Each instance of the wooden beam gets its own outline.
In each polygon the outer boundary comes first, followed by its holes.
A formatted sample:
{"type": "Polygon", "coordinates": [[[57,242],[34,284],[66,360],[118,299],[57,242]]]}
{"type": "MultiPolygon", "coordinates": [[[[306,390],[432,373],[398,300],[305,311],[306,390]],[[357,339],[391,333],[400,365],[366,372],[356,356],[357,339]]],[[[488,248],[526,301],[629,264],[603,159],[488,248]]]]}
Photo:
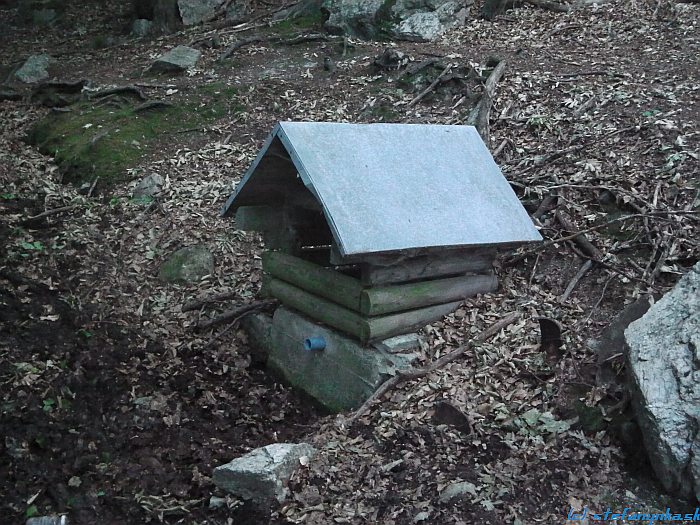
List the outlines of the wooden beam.
{"type": "Polygon", "coordinates": [[[397,259],[392,263],[365,262],[361,266],[361,280],[364,285],[373,286],[432,278],[469,273],[486,273],[492,270],[496,254],[495,250],[489,249],[471,249],[469,250],[454,250],[402,259],[397,259]]]}
{"type": "Polygon", "coordinates": [[[355,337],[364,343],[374,340],[385,339],[392,336],[407,333],[440,319],[456,309],[462,302],[458,301],[421,308],[384,316],[365,318],[359,314],[321,297],[317,296],[290,284],[265,274],[263,283],[264,293],[277,299],[282,303],[314,319],[351,335],[355,337]]]}
{"type": "Polygon", "coordinates": [[[435,305],[431,306],[384,316],[375,317],[366,319],[367,327],[366,331],[363,335],[363,342],[378,340],[382,340],[393,336],[411,332],[417,329],[421,328],[430,323],[441,319],[458,308],[462,301],[449,302],[451,303],[435,305]]]}
{"type": "Polygon", "coordinates": [[[363,341],[363,336],[368,330],[366,320],[359,314],[321,297],[312,294],[293,285],[265,274],[263,281],[264,294],[277,298],[283,304],[293,308],[315,319],[349,334],[363,341]]]}
{"type": "Polygon", "coordinates": [[[360,312],[360,296],[362,292],[362,287],[359,280],[299,258],[280,252],[264,252],[262,258],[264,271],[274,277],[291,284],[311,293],[328,299],[354,311],[360,312]]]}
{"type": "Polygon", "coordinates": [[[397,285],[363,289],[360,299],[361,313],[368,316],[384,315],[452,301],[463,300],[476,294],[494,292],[497,288],[497,277],[492,274],[472,275],[397,285]]]}

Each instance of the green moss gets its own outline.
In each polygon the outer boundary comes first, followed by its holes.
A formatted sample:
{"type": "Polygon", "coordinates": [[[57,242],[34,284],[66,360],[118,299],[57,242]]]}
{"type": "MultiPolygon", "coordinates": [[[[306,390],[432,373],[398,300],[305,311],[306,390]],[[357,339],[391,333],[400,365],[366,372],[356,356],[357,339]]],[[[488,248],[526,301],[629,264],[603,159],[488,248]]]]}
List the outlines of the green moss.
{"type": "Polygon", "coordinates": [[[574,406],[574,409],[579,418],[579,422],[582,428],[586,432],[595,433],[605,429],[608,425],[599,407],[598,406],[590,407],[581,401],[577,401],[574,406]]]}
{"type": "Polygon", "coordinates": [[[101,186],[110,185],[126,178],[128,168],[134,167],[143,156],[163,141],[171,142],[169,136],[180,131],[205,125],[239,112],[243,109],[237,98],[235,88],[222,85],[220,90],[209,85],[198,91],[192,98],[169,107],[138,111],[141,100],[123,97],[85,101],[73,105],[70,112],[49,115],[34,125],[28,138],[29,142],[38,146],[40,151],[54,157],[64,176],[64,181],[78,183],[89,182],[99,175],[101,186]]]}
{"type": "Polygon", "coordinates": [[[320,29],[323,23],[323,16],[321,12],[319,12],[308,15],[295,18],[291,18],[283,20],[273,25],[271,29],[276,32],[282,35],[286,35],[304,30],[313,29],[320,29]]]}

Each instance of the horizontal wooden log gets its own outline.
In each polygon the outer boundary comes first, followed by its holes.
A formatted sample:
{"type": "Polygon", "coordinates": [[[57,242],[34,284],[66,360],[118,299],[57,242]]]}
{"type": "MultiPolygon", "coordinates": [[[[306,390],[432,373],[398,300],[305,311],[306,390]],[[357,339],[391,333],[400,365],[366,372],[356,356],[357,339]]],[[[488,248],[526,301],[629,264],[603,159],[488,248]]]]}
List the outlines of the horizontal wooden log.
{"type": "Polygon", "coordinates": [[[265,274],[263,281],[264,294],[277,298],[281,303],[297,310],[315,319],[364,341],[364,335],[368,330],[366,320],[360,314],[321,297],[312,294],[293,285],[265,274]]]}
{"type": "Polygon", "coordinates": [[[362,314],[369,316],[383,315],[453,301],[462,300],[480,293],[488,293],[497,290],[497,277],[491,273],[481,275],[471,275],[398,285],[370,288],[363,290],[360,299],[360,310],[362,314]]]}
{"type": "Polygon", "coordinates": [[[462,301],[449,302],[451,303],[435,305],[384,316],[380,316],[366,319],[367,327],[367,331],[364,333],[363,342],[384,339],[394,336],[410,332],[423,327],[428,324],[441,319],[458,308],[462,301]]]}
{"type": "Polygon", "coordinates": [[[267,275],[264,278],[264,294],[277,298],[280,302],[332,327],[354,336],[364,343],[374,340],[383,339],[415,330],[439,319],[453,311],[458,307],[461,301],[456,301],[384,316],[368,318],[321,297],[312,294],[293,285],[267,275]]]}
{"type": "Polygon", "coordinates": [[[362,287],[359,280],[299,258],[280,252],[264,252],[262,258],[264,271],[274,277],[296,286],[311,293],[331,300],[354,311],[360,312],[360,296],[362,292],[362,287]]]}
{"type": "Polygon", "coordinates": [[[469,273],[486,273],[492,270],[496,255],[495,250],[452,250],[441,253],[422,255],[380,264],[372,262],[366,262],[361,265],[361,283],[368,286],[397,283],[469,273]]]}

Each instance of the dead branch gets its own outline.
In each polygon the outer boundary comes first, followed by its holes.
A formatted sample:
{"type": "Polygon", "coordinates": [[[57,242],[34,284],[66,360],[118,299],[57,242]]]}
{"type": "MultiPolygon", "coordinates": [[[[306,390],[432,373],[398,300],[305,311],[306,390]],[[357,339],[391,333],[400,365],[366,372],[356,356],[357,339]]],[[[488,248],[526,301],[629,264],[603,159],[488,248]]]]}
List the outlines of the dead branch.
{"type": "Polygon", "coordinates": [[[318,33],[301,34],[291,38],[285,39],[278,36],[270,36],[256,35],[236,41],[224,51],[218,60],[222,61],[228,58],[239,49],[248,45],[261,42],[266,42],[281,45],[297,45],[302,43],[318,41],[342,40],[342,37],[335,36],[318,33]]]}
{"type": "Polygon", "coordinates": [[[120,86],[103,90],[92,94],[90,97],[96,99],[117,94],[129,94],[134,95],[143,100],[147,100],[146,96],[139,88],[134,85],[129,85],[125,86],[120,86]]]}
{"type": "Polygon", "coordinates": [[[447,75],[452,68],[454,64],[448,64],[436,79],[426,88],[407,104],[407,109],[409,109],[419,102],[421,100],[428,94],[435,89],[435,88],[441,81],[445,75],[447,75]]]}
{"type": "Polygon", "coordinates": [[[569,297],[575,288],[586,273],[590,270],[593,265],[593,260],[588,259],[581,267],[577,273],[574,277],[570,282],[564,292],[560,298],[560,302],[566,302],[569,297]]]}
{"type": "Polygon", "coordinates": [[[500,155],[504,150],[506,146],[512,143],[511,139],[507,138],[505,138],[494,151],[493,156],[494,158],[498,158],[500,155]]]}
{"type": "Polygon", "coordinates": [[[57,214],[72,210],[78,207],[78,204],[69,205],[53,209],[45,211],[34,216],[27,217],[24,221],[33,221],[57,214]]]}
{"type": "Polygon", "coordinates": [[[653,211],[646,213],[632,214],[616,218],[606,222],[579,231],[570,235],[547,241],[540,244],[535,248],[528,250],[503,261],[503,267],[511,266],[529,256],[553,245],[570,240],[574,239],[580,235],[600,230],[616,223],[637,218],[652,217],[667,217],[671,215],[688,216],[700,215],[700,211],[677,211],[670,210],[666,211],[653,211]]]}
{"type": "Polygon", "coordinates": [[[555,192],[546,196],[542,201],[535,212],[532,215],[533,218],[538,219],[543,215],[551,210],[556,208],[558,200],[558,196],[555,192]]]}
{"type": "MultiPolygon", "coordinates": [[[[602,252],[589,241],[585,234],[581,234],[576,237],[573,240],[587,256],[598,260],[603,258],[602,252]]],[[[565,230],[571,233],[575,232],[577,230],[568,214],[561,210],[556,213],[557,219],[565,230]]]]}
{"type": "Polygon", "coordinates": [[[253,36],[241,39],[235,42],[225,50],[218,59],[220,61],[226,60],[231,56],[239,49],[248,45],[265,41],[269,41],[269,38],[261,35],[253,35],[253,36]]]}
{"type": "Polygon", "coordinates": [[[489,116],[492,105],[496,87],[505,72],[506,64],[506,60],[500,60],[486,80],[484,93],[479,103],[476,121],[476,126],[477,130],[484,141],[488,145],[490,141],[489,116]]]}
{"type": "Polygon", "coordinates": [[[377,401],[388,391],[394,388],[401,383],[410,380],[421,378],[441,368],[460,357],[467,351],[486,340],[517,320],[520,316],[520,312],[512,312],[490,326],[471,340],[455,350],[447,354],[426,367],[399,372],[383,383],[363,405],[347,417],[342,419],[342,424],[347,430],[361,417],[370,410],[373,404],[377,401]]]}
{"type": "Polygon", "coordinates": [[[87,194],[87,198],[89,199],[92,195],[94,191],[100,176],[98,175],[93,181],[87,194]]]}
{"type": "Polygon", "coordinates": [[[200,331],[234,319],[244,315],[248,315],[254,312],[265,309],[273,305],[277,304],[277,300],[265,300],[261,301],[257,301],[249,304],[240,305],[221,314],[217,317],[199,322],[197,327],[200,331]]]}
{"type": "Polygon", "coordinates": [[[206,304],[225,300],[233,298],[238,295],[238,291],[228,291],[226,292],[222,292],[212,295],[201,295],[183,305],[180,311],[185,312],[198,309],[206,304]]]}
{"type": "Polygon", "coordinates": [[[213,337],[202,346],[200,350],[204,350],[210,347],[232,329],[236,327],[239,323],[241,319],[253,312],[245,312],[238,316],[234,318],[228,326],[223,330],[213,337]]]}
{"type": "Polygon", "coordinates": [[[170,108],[174,106],[173,104],[167,101],[157,100],[150,100],[152,101],[147,101],[139,105],[134,108],[134,113],[138,113],[147,111],[151,110],[160,109],[170,108]]]}

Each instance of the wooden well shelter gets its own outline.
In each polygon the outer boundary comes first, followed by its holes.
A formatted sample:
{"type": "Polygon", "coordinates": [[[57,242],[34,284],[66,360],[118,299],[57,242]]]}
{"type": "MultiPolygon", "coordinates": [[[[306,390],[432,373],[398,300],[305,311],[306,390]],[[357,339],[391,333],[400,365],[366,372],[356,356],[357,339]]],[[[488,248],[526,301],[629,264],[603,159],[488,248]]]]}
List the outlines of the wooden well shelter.
{"type": "Polygon", "coordinates": [[[473,126],[454,125],[400,124],[361,124],[314,122],[279,122],[221,211],[224,216],[234,215],[237,229],[262,232],[267,250],[263,255],[263,291],[286,306],[364,343],[411,332],[455,310],[465,297],[495,291],[498,283],[492,267],[497,250],[543,240],[473,126]]]}

